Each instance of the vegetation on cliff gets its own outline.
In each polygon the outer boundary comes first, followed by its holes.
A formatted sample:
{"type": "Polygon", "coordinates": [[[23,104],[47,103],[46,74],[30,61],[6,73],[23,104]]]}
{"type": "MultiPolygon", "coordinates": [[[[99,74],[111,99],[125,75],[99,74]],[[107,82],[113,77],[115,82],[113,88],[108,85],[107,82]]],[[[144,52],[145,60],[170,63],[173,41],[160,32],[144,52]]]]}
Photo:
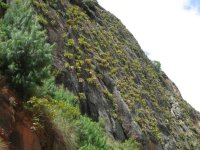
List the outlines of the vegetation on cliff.
{"type": "MultiPolygon", "coordinates": [[[[41,18],[34,14],[30,1],[25,1],[19,0],[13,2],[10,6],[1,22],[0,35],[0,58],[1,62],[0,67],[1,75],[5,76],[10,87],[16,90],[19,95],[26,95],[23,100],[25,101],[21,106],[14,102],[12,103],[13,107],[23,107],[23,109],[29,113],[32,119],[32,124],[31,129],[40,136],[40,132],[42,132],[46,129],[48,125],[52,125],[53,130],[58,130],[59,132],[58,139],[51,142],[55,142],[52,149],[78,149],[85,150],[102,149],[106,150],[115,149],[121,149],[126,146],[127,147],[133,146],[137,149],[137,143],[131,140],[127,142],[120,144],[109,137],[99,123],[92,122],[87,116],[81,116],[75,97],[62,86],[55,86],[54,79],[51,67],[52,53],[53,45],[47,43],[45,31],[40,26],[38,22],[41,18]],[[108,140],[113,141],[112,145],[108,140]],[[26,99],[30,97],[30,100],[26,99]],[[30,96],[35,96],[31,98],[30,96]]],[[[7,146],[4,141],[0,136],[0,149],[6,148],[7,146]]],[[[41,149],[45,149],[45,147],[41,144],[41,149]]],[[[46,143],[45,139],[41,143],[46,143]]],[[[7,147],[11,147],[12,143],[7,147]]]]}
{"type": "MultiPolygon", "coordinates": [[[[140,47],[138,43],[121,22],[111,14],[99,6],[96,0],[51,0],[47,1],[39,0],[28,1],[22,0],[16,0],[11,3],[5,15],[0,22],[0,73],[6,77],[10,87],[16,90],[18,94],[23,95],[24,102],[20,104],[20,108],[27,112],[31,117],[32,129],[41,139],[40,144],[42,149],[79,149],[83,150],[104,149],[124,149],[126,150],[139,148],[136,140],[141,144],[140,148],[145,150],[153,148],[162,150],[173,149],[199,149],[200,147],[198,140],[200,138],[198,122],[200,119],[200,115],[188,104],[183,100],[179,91],[172,81],[162,72],[159,62],[149,60],[140,47]],[[49,133],[55,138],[50,139],[45,135],[49,133]],[[49,140],[54,146],[48,145],[49,140]]],[[[14,108],[19,107],[18,104],[12,103],[14,108]]]]}
{"type": "Polygon", "coordinates": [[[78,98],[80,105],[81,112],[88,115],[96,121],[103,117],[106,121],[106,125],[107,132],[111,132],[116,139],[125,140],[123,139],[134,137],[143,144],[145,150],[154,144],[156,148],[165,149],[171,149],[194,148],[199,147],[198,140],[199,134],[193,124],[197,120],[191,116],[198,116],[182,98],[180,93],[174,83],[161,71],[159,62],[149,60],[141,49],[138,43],[135,39],[126,29],[117,18],[103,9],[96,3],[92,5],[88,5],[82,1],[70,0],[72,1],[54,1],[48,2],[42,1],[40,2],[34,1],[34,6],[37,11],[45,21],[41,22],[44,28],[49,28],[49,33],[50,41],[60,43],[55,52],[55,60],[54,65],[58,71],[56,78],[58,83],[62,84],[75,94],[78,98]],[[189,114],[187,110],[191,110],[189,114]]]}

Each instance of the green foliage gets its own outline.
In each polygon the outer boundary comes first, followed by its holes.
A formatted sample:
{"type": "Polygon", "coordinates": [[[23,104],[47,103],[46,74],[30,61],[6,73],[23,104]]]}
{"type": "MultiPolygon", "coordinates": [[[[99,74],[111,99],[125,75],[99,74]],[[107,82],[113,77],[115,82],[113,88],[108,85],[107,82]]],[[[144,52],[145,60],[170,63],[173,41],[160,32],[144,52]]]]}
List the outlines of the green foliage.
{"type": "Polygon", "coordinates": [[[81,46],[83,46],[88,47],[89,45],[84,37],[80,37],[82,38],[78,38],[78,41],[81,46]]]}
{"type": "Polygon", "coordinates": [[[79,149],[84,150],[88,150],[97,149],[108,150],[112,148],[108,145],[106,136],[105,135],[105,134],[97,123],[91,121],[89,118],[85,117],[81,117],[80,120],[79,124],[80,126],[79,131],[80,135],[80,139],[82,147],[79,149]]]}
{"type": "Polygon", "coordinates": [[[136,140],[132,139],[125,140],[124,142],[117,141],[113,139],[109,139],[108,142],[111,147],[112,150],[139,150],[139,144],[140,143],[136,142],[136,140]]]}
{"type": "Polygon", "coordinates": [[[45,3],[40,3],[36,0],[33,0],[33,4],[37,7],[39,8],[42,7],[47,7],[49,5],[45,3]]]}
{"type": "Polygon", "coordinates": [[[8,77],[9,80],[14,87],[25,93],[29,90],[33,88],[38,85],[41,85],[43,80],[49,76],[50,72],[50,68],[52,57],[52,52],[53,46],[52,46],[46,42],[46,36],[45,31],[42,31],[34,15],[33,16],[33,11],[30,6],[30,1],[23,1],[19,0],[14,2],[11,6],[7,11],[4,18],[1,22],[0,33],[0,68],[3,74],[8,77]]]}
{"type": "Polygon", "coordinates": [[[128,139],[130,140],[126,140],[123,144],[122,142],[121,148],[124,150],[138,150],[139,148],[138,147],[138,143],[134,140],[128,139]]]}
{"type": "Polygon", "coordinates": [[[72,149],[76,149],[83,150],[95,150],[93,149],[102,150],[114,150],[112,149],[121,150],[137,150],[137,146],[138,146],[136,142],[132,140],[129,140],[123,143],[120,143],[115,141],[109,142],[109,138],[103,130],[99,123],[94,122],[89,119],[89,118],[85,116],[81,116],[78,108],[73,106],[67,102],[70,100],[58,100],[32,97],[31,99],[24,104],[24,107],[33,114],[32,120],[34,128],[37,130],[41,128],[44,128],[46,123],[42,116],[46,115],[52,120],[54,124],[61,132],[67,145],[69,145],[72,149]]]}
{"type": "Polygon", "coordinates": [[[159,61],[152,61],[153,64],[157,72],[160,72],[161,70],[161,65],[159,61]]]}
{"type": "Polygon", "coordinates": [[[44,25],[47,25],[48,23],[48,22],[43,16],[39,15],[37,17],[38,22],[44,25]]]}
{"type": "Polygon", "coordinates": [[[90,144],[83,146],[80,148],[78,149],[81,150],[92,150],[97,149],[98,150],[98,148],[90,144]]]}
{"type": "Polygon", "coordinates": [[[36,130],[43,128],[49,124],[49,120],[50,119],[52,123],[54,124],[53,129],[60,130],[60,137],[62,137],[62,139],[57,139],[58,141],[60,140],[64,140],[64,143],[66,147],[72,150],[73,150],[77,149],[78,145],[78,135],[76,132],[76,128],[74,127],[75,123],[74,122],[80,118],[80,112],[78,108],[73,106],[66,101],[60,100],[51,100],[44,98],[40,98],[32,97],[29,101],[24,104],[24,107],[31,112],[32,112],[33,116],[32,118],[33,126],[36,130]],[[45,120],[45,118],[49,118],[49,119],[45,120]]]}
{"type": "Polygon", "coordinates": [[[66,57],[69,59],[73,59],[74,58],[74,54],[73,54],[69,52],[65,52],[64,55],[66,57]]]}
{"type": "Polygon", "coordinates": [[[72,47],[76,44],[75,43],[73,39],[69,39],[66,45],[70,47],[72,47]]]}
{"type": "Polygon", "coordinates": [[[82,0],[82,3],[87,6],[90,7],[95,7],[97,5],[97,1],[95,0],[82,0]]]}
{"type": "Polygon", "coordinates": [[[96,81],[96,78],[94,78],[90,77],[92,78],[87,78],[86,80],[88,84],[93,85],[95,85],[96,81]]]}
{"type": "Polygon", "coordinates": [[[34,113],[35,117],[39,117],[38,118],[43,115],[44,115],[44,108],[45,110],[50,115],[48,116],[52,118],[56,115],[57,111],[61,111],[61,113],[62,113],[66,116],[68,120],[72,120],[79,117],[80,116],[80,112],[79,112],[78,108],[75,107],[70,104],[66,101],[60,100],[49,100],[45,98],[39,98],[33,97],[28,101],[27,102],[25,106],[28,110],[34,113]]]}
{"type": "Polygon", "coordinates": [[[105,89],[102,91],[103,93],[106,97],[107,98],[112,101],[112,102],[114,106],[114,98],[112,94],[106,89],[105,89]]]}
{"type": "Polygon", "coordinates": [[[64,87],[60,85],[60,86],[55,85],[55,84],[54,80],[55,81],[54,77],[52,77],[50,78],[44,82],[43,86],[42,87],[38,87],[37,91],[39,92],[35,93],[35,95],[42,97],[50,96],[50,97],[57,100],[61,100],[65,101],[70,104],[74,106],[76,105],[76,100],[74,95],[65,88],[64,87]]]}
{"type": "Polygon", "coordinates": [[[86,100],[86,96],[85,93],[80,93],[78,94],[79,98],[80,101],[85,101],[86,100]]]}
{"type": "MultiPolygon", "coordinates": [[[[131,110],[135,114],[133,119],[137,122],[149,140],[152,136],[158,143],[162,144],[163,136],[162,131],[160,131],[157,121],[160,120],[166,127],[170,126],[170,132],[175,134],[178,126],[174,123],[177,120],[173,119],[172,120],[169,102],[169,98],[172,92],[166,91],[162,81],[166,80],[162,78],[159,62],[152,65],[149,59],[142,52],[140,47],[135,39],[115,17],[98,7],[93,0],[74,0],[67,3],[67,8],[63,7],[60,10],[62,1],[48,1],[35,3],[35,4],[41,14],[45,15],[48,9],[52,14],[52,16],[57,13],[65,15],[59,16],[59,17],[66,16],[59,19],[66,20],[65,28],[61,34],[63,37],[62,42],[66,44],[63,48],[69,53],[62,54],[67,58],[65,64],[66,69],[72,71],[81,85],[89,84],[92,85],[98,85],[92,87],[101,92],[103,92],[105,97],[112,99],[112,94],[107,91],[102,90],[107,88],[101,80],[104,79],[104,75],[109,75],[116,84],[117,88],[120,92],[125,102],[131,110]],[[96,16],[91,19],[92,15],[96,16]],[[97,9],[89,9],[92,7],[97,9]],[[98,80],[94,78],[98,76],[98,80]]],[[[87,136],[80,142],[81,136],[79,134],[82,127],[80,123],[80,117],[76,121],[76,125],[67,120],[68,116],[63,111],[54,117],[55,123],[61,130],[61,132],[72,131],[71,125],[78,129],[74,131],[79,139],[77,140],[81,149],[99,149],[92,141],[85,145],[82,141],[87,141],[87,136]]],[[[135,146],[134,141],[126,141],[123,143],[115,144],[114,139],[111,144],[113,149],[119,150],[130,149],[134,149],[135,146]]],[[[107,110],[115,118],[123,122],[123,119],[118,118],[116,111],[117,105],[115,101],[113,101],[114,107],[107,110]]],[[[77,88],[76,92],[80,100],[85,100],[85,93],[82,93],[82,88],[77,88]]],[[[56,17],[50,17],[52,21],[52,24],[56,24],[58,18],[56,17]]],[[[187,139],[194,139],[186,134],[182,134],[187,139]]],[[[180,145],[186,143],[185,140],[177,143],[180,145]]],[[[183,120],[189,120],[186,114],[183,120]]],[[[82,132],[86,132],[88,129],[84,128],[82,132]]],[[[65,84],[68,86],[74,86],[71,84],[65,84]]],[[[178,139],[179,134],[174,137],[178,139]]],[[[64,91],[66,90],[62,87],[60,87],[64,91]]],[[[54,94],[50,94],[52,98],[54,94]]],[[[68,81],[74,77],[70,78],[68,81]]],[[[65,96],[60,96],[64,98],[65,96]]]]}
{"type": "MultiPolygon", "coordinates": [[[[102,129],[99,125],[98,123],[92,122],[89,118],[81,116],[78,108],[73,106],[70,104],[68,98],[72,96],[66,94],[65,100],[59,100],[43,98],[39,98],[33,97],[28,101],[24,104],[24,106],[28,111],[32,112],[33,116],[32,118],[33,126],[37,129],[35,130],[45,127],[45,123],[42,116],[46,115],[52,120],[55,125],[61,132],[67,144],[72,146],[72,148],[77,149],[78,147],[82,150],[88,150],[99,149],[106,150],[110,149],[112,148],[108,145],[107,140],[106,133],[104,133],[102,129]]],[[[51,95],[55,95],[57,94],[53,94],[51,95]]],[[[52,92],[49,93],[53,93],[53,90],[52,92]]]]}
{"type": "Polygon", "coordinates": [[[3,8],[4,9],[8,8],[8,5],[1,0],[0,1],[0,9],[3,8]]]}

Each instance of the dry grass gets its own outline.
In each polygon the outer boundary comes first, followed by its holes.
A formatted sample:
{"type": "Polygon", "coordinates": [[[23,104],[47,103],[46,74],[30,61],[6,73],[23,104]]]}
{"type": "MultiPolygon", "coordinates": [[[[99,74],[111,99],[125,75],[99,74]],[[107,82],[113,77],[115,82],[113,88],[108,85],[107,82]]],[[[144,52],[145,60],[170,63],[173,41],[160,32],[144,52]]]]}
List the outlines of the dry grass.
{"type": "Polygon", "coordinates": [[[1,137],[0,138],[0,150],[3,150],[7,148],[7,144],[5,143],[1,137]]]}

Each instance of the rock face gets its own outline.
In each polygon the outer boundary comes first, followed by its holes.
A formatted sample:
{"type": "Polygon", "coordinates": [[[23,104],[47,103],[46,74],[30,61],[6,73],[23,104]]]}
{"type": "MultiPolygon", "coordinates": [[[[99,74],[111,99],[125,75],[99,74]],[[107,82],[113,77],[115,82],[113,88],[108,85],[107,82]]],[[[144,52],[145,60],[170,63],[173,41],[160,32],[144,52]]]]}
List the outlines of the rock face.
{"type": "Polygon", "coordinates": [[[40,21],[44,28],[48,30],[49,41],[58,45],[54,53],[54,67],[58,70],[57,77],[57,83],[65,86],[78,97],[82,114],[86,114],[96,121],[100,119],[105,120],[105,127],[108,133],[117,139],[122,140],[129,138],[135,138],[142,144],[141,149],[156,149],[160,150],[179,149],[200,149],[199,141],[200,137],[199,129],[195,125],[199,120],[199,113],[183,100],[179,91],[173,82],[148,59],[133,36],[117,18],[105,10],[94,0],[84,0],[80,1],[72,0],[53,1],[49,2],[41,0],[33,2],[34,6],[40,17],[40,21]]]}
{"type": "Polygon", "coordinates": [[[33,125],[32,117],[30,113],[23,109],[21,101],[17,98],[15,92],[9,89],[5,81],[5,79],[0,76],[0,141],[0,150],[53,150],[57,149],[62,150],[66,150],[68,149],[62,140],[63,140],[61,136],[58,131],[54,127],[50,120],[46,119],[44,115],[42,120],[44,120],[43,125],[44,123],[44,128],[35,130],[36,128],[34,124],[33,125]],[[2,140],[5,144],[5,149],[1,149],[1,144],[2,140]]]}
{"type": "Polygon", "coordinates": [[[19,106],[20,106],[20,101],[16,99],[16,96],[13,91],[10,90],[5,84],[4,78],[0,78],[0,128],[1,132],[0,136],[4,141],[6,143],[9,145],[9,150],[26,150],[30,149],[35,150],[40,150],[41,148],[39,138],[36,133],[32,130],[31,129],[32,124],[31,121],[31,117],[26,114],[19,106]]]}
{"type": "MultiPolygon", "coordinates": [[[[42,25],[48,32],[49,41],[57,44],[54,54],[54,62],[53,66],[57,69],[56,80],[57,84],[62,84],[77,96],[82,114],[86,114],[97,122],[100,119],[104,120],[106,131],[117,140],[124,140],[132,137],[141,143],[141,149],[152,150],[200,149],[199,141],[200,137],[200,117],[199,113],[183,100],[178,89],[172,81],[150,60],[146,56],[133,36],[117,18],[99,6],[96,0],[56,0],[52,1],[40,0],[33,0],[33,5],[38,15],[38,19],[42,25]]],[[[30,117],[20,106],[20,102],[16,97],[14,93],[7,88],[1,77],[0,84],[0,137],[6,142],[11,142],[9,149],[14,150],[38,150],[42,149],[49,150],[57,148],[65,150],[66,148],[56,140],[58,133],[52,129],[50,121],[41,133],[35,133],[30,117]]]]}

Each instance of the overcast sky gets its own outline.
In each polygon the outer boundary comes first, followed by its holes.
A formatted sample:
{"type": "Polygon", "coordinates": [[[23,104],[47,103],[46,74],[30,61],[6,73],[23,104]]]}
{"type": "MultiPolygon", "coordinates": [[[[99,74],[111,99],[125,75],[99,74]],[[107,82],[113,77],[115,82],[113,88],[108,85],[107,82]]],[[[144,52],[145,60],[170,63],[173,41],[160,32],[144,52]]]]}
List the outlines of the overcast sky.
{"type": "Polygon", "coordinates": [[[112,13],[118,17],[124,24],[133,34],[139,43],[143,50],[147,53],[149,58],[153,60],[157,60],[161,62],[162,68],[166,73],[178,87],[182,94],[183,98],[199,111],[200,111],[200,0],[98,0],[99,4],[112,13]]]}

